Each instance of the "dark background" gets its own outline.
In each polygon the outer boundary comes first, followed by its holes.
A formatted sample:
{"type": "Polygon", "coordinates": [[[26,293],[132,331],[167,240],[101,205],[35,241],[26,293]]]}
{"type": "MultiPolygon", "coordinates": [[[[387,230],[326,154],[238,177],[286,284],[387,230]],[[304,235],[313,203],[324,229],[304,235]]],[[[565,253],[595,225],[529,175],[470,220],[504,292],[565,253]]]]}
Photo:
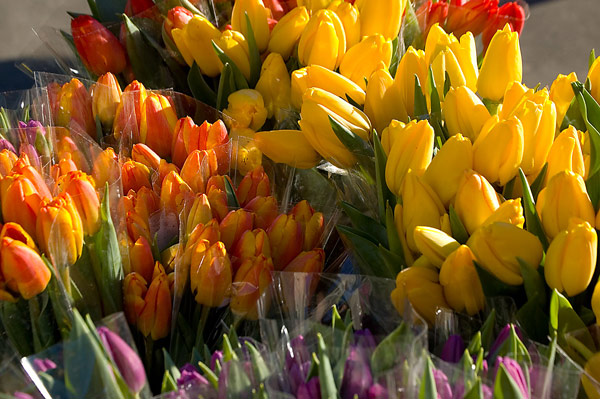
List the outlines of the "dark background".
{"type": "MultiPolygon", "coordinates": [[[[584,80],[588,67],[588,58],[590,50],[595,47],[600,56],[600,0],[529,0],[530,14],[521,37],[521,47],[523,58],[524,83],[531,87],[539,83],[549,86],[559,73],[567,74],[575,70],[580,80],[584,80]]],[[[83,0],[52,0],[48,1],[32,0],[0,0],[0,92],[29,88],[34,83],[28,76],[16,68],[15,64],[25,60],[30,65],[47,65],[51,50],[33,33],[32,28],[36,28],[42,37],[51,38],[50,42],[60,42],[59,37],[50,35],[48,27],[69,29],[69,18],[65,11],[87,12],[87,2],[83,0]]]]}

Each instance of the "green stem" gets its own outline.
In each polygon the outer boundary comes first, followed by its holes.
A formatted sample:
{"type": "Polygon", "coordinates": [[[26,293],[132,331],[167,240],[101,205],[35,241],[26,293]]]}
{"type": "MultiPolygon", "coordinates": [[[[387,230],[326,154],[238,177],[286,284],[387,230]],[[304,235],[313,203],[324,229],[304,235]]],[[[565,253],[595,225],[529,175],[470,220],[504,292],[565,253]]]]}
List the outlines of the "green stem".
{"type": "Polygon", "coordinates": [[[72,296],[69,266],[64,266],[66,267],[62,267],[62,269],[60,273],[65,289],[70,299],[72,296]]]}
{"type": "Polygon", "coordinates": [[[198,351],[200,351],[204,344],[203,333],[210,310],[210,307],[206,306],[202,307],[200,322],[199,320],[196,336],[196,345],[195,345],[198,351]]]}
{"type": "Polygon", "coordinates": [[[594,354],[589,348],[580,341],[579,340],[572,336],[567,336],[566,338],[566,342],[584,357],[586,361],[590,359],[594,354]]]}

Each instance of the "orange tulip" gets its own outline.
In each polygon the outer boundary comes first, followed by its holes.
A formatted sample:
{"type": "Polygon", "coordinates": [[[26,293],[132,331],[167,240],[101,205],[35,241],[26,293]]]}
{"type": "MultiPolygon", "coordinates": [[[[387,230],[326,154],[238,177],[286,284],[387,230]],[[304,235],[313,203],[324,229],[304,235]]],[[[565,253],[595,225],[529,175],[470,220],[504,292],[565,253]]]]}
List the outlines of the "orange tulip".
{"type": "Polygon", "coordinates": [[[237,196],[241,206],[245,206],[246,205],[257,196],[268,196],[271,192],[269,178],[260,164],[250,172],[246,174],[240,183],[237,190],[237,196]]]}
{"type": "Polygon", "coordinates": [[[206,183],[210,176],[216,175],[218,171],[218,163],[216,154],[214,150],[193,150],[187,157],[181,171],[181,177],[190,187],[195,193],[204,193],[206,183]]]}
{"type": "Polygon", "coordinates": [[[60,126],[66,127],[70,129],[86,133],[94,139],[96,136],[96,126],[92,112],[92,98],[85,87],[78,79],[74,78],[69,82],[62,86],[58,100],[58,113],[55,117],[56,123],[60,126]]]}
{"type": "Polygon", "coordinates": [[[162,185],[160,198],[161,206],[172,212],[179,214],[183,208],[186,199],[192,192],[192,190],[186,182],[175,172],[170,172],[165,178],[162,185]]]}
{"type": "Polygon", "coordinates": [[[146,337],[151,336],[152,340],[157,340],[166,337],[169,333],[171,321],[171,296],[168,277],[161,265],[157,262],[155,268],[155,274],[146,294],[144,300],[144,306],[141,310],[138,317],[137,324],[139,330],[146,337]]]}
{"type": "Polygon", "coordinates": [[[123,305],[124,311],[129,324],[136,325],[138,321],[138,318],[144,306],[144,298],[147,292],[147,282],[139,273],[133,272],[126,275],[123,284],[123,298],[124,296],[123,305]]]}
{"type": "Polygon", "coordinates": [[[192,262],[190,270],[190,287],[195,296],[196,302],[202,305],[213,307],[221,306],[228,295],[231,288],[232,278],[232,267],[223,242],[218,242],[206,249],[202,244],[196,247],[195,252],[192,256],[192,262]]]}
{"type": "Polygon", "coordinates": [[[15,153],[7,149],[3,149],[5,150],[0,151],[0,177],[4,177],[10,174],[14,164],[18,159],[15,153]]]}
{"type": "Polygon", "coordinates": [[[256,228],[267,229],[269,228],[278,215],[278,204],[276,198],[271,196],[267,197],[262,197],[258,196],[251,201],[243,208],[253,213],[255,222],[254,224],[256,228]]]}
{"type": "Polygon", "coordinates": [[[127,161],[122,164],[121,171],[123,188],[124,192],[129,192],[130,190],[137,191],[144,187],[153,188],[150,179],[150,170],[143,164],[130,160],[132,161],[127,161]]]}
{"type": "Polygon", "coordinates": [[[31,248],[37,251],[36,243],[30,235],[23,229],[21,225],[11,222],[6,222],[2,227],[0,234],[0,240],[5,237],[7,237],[22,242],[31,248]]]}
{"type": "Polygon", "coordinates": [[[77,166],[73,161],[70,153],[65,153],[58,163],[52,165],[51,170],[51,175],[54,181],[57,181],[63,176],[70,172],[79,170],[77,166]]]}
{"type": "Polygon", "coordinates": [[[308,251],[303,251],[286,266],[283,271],[288,272],[311,273],[322,273],[324,266],[325,256],[324,249],[319,248],[308,251]]]}
{"type": "Polygon", "coordinates": [[[174,129],[177,122],[177,116],[174,108],[168,98],[159,94],[150,93],[144,101],[141,107],[140,136],[140,141],[148,146],[153,150],[162,158],[168,158],[171,154],[171,147],[174,129]]]}
{"type": "Polygon", "coordinates": [[[92,178],[84,173],[79,171],[70,172],[59,180],[58,185],[61,191],[69,194],[81,218],[85,234],[90,236],[95,234],[98,230],[100,226],[100,220],[99,215],[100,203],[98,195],[94,187],[92,178]]]}
{"type": "Polygon", "coordinates": [[[130,211],[126,213],[126,226],[129,238],[133,242],[137,241],[138,237],[144,237],[148,242],[152,242],[152,236],[148,222],[148,219],[142,216],[134,211],[130,211]]]}
{"type": "Polygon", "coordinates": [[[215,219],[213,219],[205,224],[198,224],[192,231],[186,243],[184,254],[183,263],[186,265],[190,265],[193,254],[197,252],[195,248],[199,245],[203,245],[208,248],[220,240],[219,224],[215,219]]]}
{"type": "Polygon", "coordinates": [[[304,200],[294,206],[290,213],[290,214],[295,216],[296,220],[300,223],[304,236],[304,243],[303,250],[307,251],[311,250],[317,246],[320,240],[324,230],[324,217],[321,212],[317,212],[309,205],[308,201],[304,200]]]}
{"type": "Polygon", "coordinates": [[[141,143],[138,143],[133,146],[131,154],[131,158],[136,162],[140,163],[144,165],[148,168],[153,170],[158,171],[160,164],[161,159],[151,148],[146,145],[141,143]]]}
{"type": "Polygon", "coordinates": [[[221,222],[220,227],[221,240],[229,250],[233,249],[245,231],[253,229],[253,214],[243,209],[239,209],[234,211],[229,212],[221,222]]]}
{"type": "Polygon", "coordinates": [[[301,224],[297,221],[293,215],[288,215],[282,214],[276,218],[267,231],[271,245],[273,260],[276,270],[282,270],[302,251],[304,243],[304,236],[302,231],[301,224]]]}
{"type": "Polygon", "coordinates": [[[109,147],[98,155],[94,161],[93,165],[92,174],[97,187],[104,187],[107,182],[111,183],[117,180],[120,174],[120,169],[118,163],[118,159],[113,149],[109,147]]]}
{"type": "Polygon", "coordinates": [[[261,255],[254,258],[250,258],[244,261],[237,272],[232,286],[232,297],[230,305],[231,311],[248,319],[258,319],[258,301],[260,297],[270,285],[272,281],[273,263],[271,259],[261,255]]]}
{"type": "Polygon", "coordinates": [[[2,214],[5,222],[15,222],[22,226],[29,235],[36,238],[36,221],[39,208],[42,201],[41,197],[30,180],[20,174],[6,177],[0,181],[0,187],[2,207],[2,214]]]}
{"type": "Polygon", "coordinates": [[[92,108],[94,119],[99,119],[103,126],[112,127],[116,115],[116,111],[121,100],[122,92],[116,77],[112,73],[108,72],[98,78],[97,82],[92,88],[92,108]]]}
{"type": "Polygon", "coordinates": [[[130,248],[130,254],[129,252],[130,259],[131,271],[137,273],[143,277],[147,281],[151,281],[154,267],[154,260],[151,246],[147,239],[142,236],[141,235],[130,248]]]}
{"type": "Polygon", "coordinates": [[[9,237],[3,237],[0,243],[0,277],[3,277],[6,286],[13,292],[17,292],[25,299],[29,299],[44,291],[50,279],[51,275],[50,271],[36,251],[19,240],[15,240],[9,237]]]}
{"type": "Polygon", "coordinates": [[[22,175],[30,181],[43,199],[51,199],[52,196],[48,187],[44,179],[41,175],[36,168],[31,165],[26,157],[20,157],[14,165],[12,171],[13,173],[22,175]]]}
{"type": "Polygon", "coordinates": [[[131,135],[130,139],[137,143],[140,140],[139,135],[139,128],[141,124],[141,108],[147,96],[147,92],[143,84],[134,79],[123,91],[121,101],[117,109],[115,119],[113,125],[113,133],[116,138],[120,138],[123,134],[131,135]]]}
{"type": "Polygon", "coordinates": [[[262,255],[268,258],[271,258],[271,249],[268,236],[265,230],[261,229],[256,229],[252,230],[248,230],[243,233],[231,252],[234,257],[233,261],[234,265],[234,271],[237,271],[241,262],[245,259],[262,255]]]}

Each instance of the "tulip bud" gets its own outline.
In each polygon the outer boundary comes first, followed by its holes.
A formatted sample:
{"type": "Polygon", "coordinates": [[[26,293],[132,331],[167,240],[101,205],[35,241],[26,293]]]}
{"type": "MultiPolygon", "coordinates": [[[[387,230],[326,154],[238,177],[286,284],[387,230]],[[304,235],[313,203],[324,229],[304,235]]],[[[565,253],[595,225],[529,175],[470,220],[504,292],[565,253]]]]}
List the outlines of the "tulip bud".
{"type": "Polygon", "coordinates": [[[256,43],[259,51],[262,52],[266,50],[269,42],[270,32],[268,24],[268,19],[270,16],[270,10],[265,7],[262,0],[243,0],[239,1],[236,1],[233,7],[231,18],[231,24],[233,29],[240,32],[247,38],[249,34],[245,14],[247,13],[253,30],[256,43]]]}
{"type": "Polygon", "coordinates": [[[577,81],[577,76],[575,72],[573,72],[568,75],[559,74],[552,84],[550,90],[549,99],[556,105],[556,127],[560,128],[569,107],[574,97],[574,93],[572,89],[571,83],[577,81]]]}
{"type": "Polygon", "coordinates": [[[398,133],[390,150],[389,156],[386,165],[385,176],[387,184],[391,191],[400,195],[405,175],[411,170],[418,175],[422,175],[430,163],[433,153],[434,130],[426,120],[418,121],[412,121],[408,124],[398,133]]]}
{"type": "Polygon", "coordinates": [[[85,132],[93,138],[96,138],[96,127],[92,110],[92,98],[83,84],[78,79],[74,78],[69,82],[64,84],[61,89],[59,99],[58,114],[56,118],[56,123],[60,126],[66,127],[70,129],[85,132]]]}
{"type": "Polygon", "coordinates": [[[524,137],[523,126],[520,120],[515,117],[500,122],[497,115],[488,120],[483,127],[479,136],[473,145],[473,165],[475,170],[487,178],[487,180],[494,183],[498,183],[502,186],[506,185],[517,173],[523,159],[524,145],[524,137]]]}
{"type": "Polygon", "coordinates": [[[152,190],[147,187],[142,187],[137,193],[131,192],[135,198],[134,199],[134,205],[133,210],[137,213],[141,215],[145,219],[149,219],[151,215],[155,212],[159,210],[160,200],[159,196],[152,190]]]}
{"type": "Polygon", "coordinates": [[[574,126],[570,126],[558,135],[554,141],[550,149],[547,160],[548,166],[546,174],[547,181],[560,172],[564,170],[570,171],[586,178],[586,171],[580,138],[580,134],[574,126]]]}
{"type": "Polygon", "coordinates": [[[162,158],[166,158],[170,156],[171,146],[174,129],[177,121],[177,116],[173,107],[168,98],[159,94],[150,93],[141,106],[140,141],[145,144],[158,154],[162,158]]]}
{"type": "Polygon", "coordinates": [[[282,214],[276,218],[267,231],[271,245],[273,260],[276,270],[281,270],[302,251],[304,240],[301,224],[297,221],[293,215],[288,215],[282,214]]]}
{"type": "Polygon", "coordinates": [[[405,301],[408,300],[414,309],[426,320],[429,325],[434,325],[438,308],[450,308],[445,299],[442,286],[439,283],[439,276],[437,270],[421,267],[416,267],[412,266],[403,270],[396,276],[396,288],[392,291],[391,296],[392,302],[400,314],[404,314],[405,301]]]}
{"type": "MultiPolygon", "coordinates": [[[[335,0],[330,2],[326,9],[334,11],[342,23],[344,29],[346,42],[346,47],[350,48],[359,42],[362,36],[361,37],[360,17],[358,9],[351,3],[341,0],[335,0]]],[[[382,33],[377,30],[376,34],[382,33]]],[[[393,41],[393,38],[389,39],[393,41]]]]}
{"type": "Polygon", "coordinates": [[[319,155],[306,139],[303,132],[299,130],[271,130],[269,131],[257,132],[254,137],[254,141],[259,150],[276,163],[284,163],[293,167],[301,169],[309,169],[317,165],[320,159],[319,155]]]}
{"type": "Polygon", "coordinates": [[[521,200],[522,199],[518,198],[505,201],[483,222],[483,226],[491,224],[495,222],[503,222],[512,224],[521,228],[523,228],[524,223],[525,219],[523,215],[523,209],[521,205],[521,200]]]}
{"type": "Polygon", "coordinates": [[[505,26],[503,30],[496,33],[492,39],[485,55],[478,79],[477,86],[478,92],[483,98],[495,101],[501,100],[508,85],[514,81],[522,82],[522,60],[518,37],[518,33],[511,31],[510,27],[505,26]]]}
{"type": "Polygon", "coordinates": [[[230,306],[232,312],[250,319],[258,319],[258,301],[260,297],[270,285],[272,281],[273,263],[271,259],[261,255],[257,257],[244,260],[236,274],[232,287],[233,291],[230,306]]]}
{"type": "Polygon", "coordinates": [[[147,292],[147,284],[143,277],[139,274],[134,272],[126,275],[123,281],[123,307],[128,322],[132,325],[136,325],[140,314],[144,306],[144,298],[147,292]]]}
{"type": "Polygon", "coordinates": [[[373,377],[371,373],[369,354],[366,349],[359,346],[351,345],[344,364],[344,373],[340,388],[341,399],[364,398],[368,398],[368,393],[369,389],[373,384],[373,377]]]}
{"type": "Polygon", "coordinates": [[[189,185],[180,177],[180,175],[173,171],[166,176],[161,187],[160,201],[162,206],[171,212],[179,214],[183,208],[186,199],[193,192],[189,185]]]}
{"type": "Polygon", "coordinates": [[[62,192],[69,194],[81,218],[84,233],[89,236],[94,235],[100,227],[100,203],[98,195],[94,187],[92,178],[84,173],[79,171],[70,172],[59,179],[58,186],[62,192]]]}
{"type": "Polygon", "coordinates": [[[290,107],[290,91],[291,84],[290,77],[282,57],[276,53],[270,53],[263,63],[259,80],[256,86],[256,90],[261,93],[268,113],[268,118],[274,117],[279,121],[284,119],[285,115],[284,111],[290,107]]]}
{"type": "Polygon", "coordinates": [[[112,73],[108,72],[98,78],[97,84],[92,87],[92,108],[94,119],[98,118],[104,126],[111,127],[115,118],[117,108],[121,100],[122,93],[116,77],[112,73]]]}
{"type": "Polygon", "coordinates": [[[44,262],[35,250],[23,242],[4,236],[0,242],[0,277],[10,290],[21,295],[25,300],[30,299],[44,291],[51,278],[50,271],[44,262]]]}
{"type": "Polygon", "coordinates": [[[212,212],[210,204],[208,198],[205,194],[198,194],[194,196],[194,198],[191,207],[187,216],[186,225],[186,235],[189,236],[198,224],[205,224],[209,222],[212,218],[212,212]]]}
{"type": "Polygon", "coordinates": [[[227,195],[225,191],[213,187],[209,189],[207,186],[206,194],[208,198],[213,213],[213,217],[220,221],[228,214],[229,210],[227,199],[227,195]]]}
{"type": "Polygon", "coordinates": [[[144,305],[139,314],[137,324],[139,331],[146,337],[150,336],[154,341],[165,337],[169,334],[171,321],[171,294],[169,286],[168,278],[159,262],[157,262],[155,268],[155,274],[144,298],[144,305]]]}
{"type": "Polygon", "coordinates": [[[437,24],[444,24],[449,10],[449,3],[445,2],[439,2],[428,0],[417,9],[416,14],[423,37],[428,37],[430,30],[437,24]]]}
{"type": "Polygon", "coordinates": [[[360,11],[361,33],[362,37],[374,34],[381,34],[388,40],[393,40],[398,36],[402,22],[403,17],[407,3],[405,0],[388,0],[376,4],[367,0],[358,0],[356,6],[360,11]]]}
{"type": "Polygon", "coordinates": [[[425,53],[421,50],[415,50],[411,45],[399,62],[396,74],[394,78],[394,82],[386,93],[384,102],[388,102],[395,105],[396,110],[392,116],[394,120],[407,121],[409,117],[413,118],[420,115],[414,115],[415,74],[418,78],[423,91],[428,74],[428,66],[425,61],[425,53]]]}
{"type": "Polygon", "coordinates": [[[448,15],[445,27],[448,32],[452,32],[457,37],[461,36],[468,31],[472,32],[473,36],[479,35],[484,29],[491,15],[496,11],[497,3],[489,0],[452,0],[448,11],[448,15]]]}
{"type": "Polygon", "coordinates": [[[275,197],[269,196],[267,197],[257,197],[250,201],[244,208],[246,210],[254,214],[254,227],[262,229],[268,229],[271,225],[278,215],[278,204],[275,197]]]}
{"type": "Polygon", "coordinates": [[[15,152],[6,149],[0,150],[0,177],[4,178],[11,173],[14,164],[18,159],[15,152]]]}
{"type": "MultiPolygon", "coordinates": [[[[312,273],[322,273],[324,267],[325,255],[324,251],[320,247],[309,251],[304,251],[298,254],[298,256],[291,261],[283,270],[285,272],[312,273]]],[[[319,281],[316,279],[315,283],[319,281]]]]}
{"type": "Polygon", "coordinates": [[[457,214],[461,220],[469,234],[473,234],[500,205],[497,195],[490,183],[481,175],[473,171],[466,171],[460,181],[455,198],[454,205],[457,214]]]}
{"type": "Polygon", "coordinates": [[[194,253],[202,254],[194,249],[199,245],[203,245],[206,249],[220,240],[219,224],[215,218],[204,224],[199,224],[194,228],[187,241],[184,253],[184,264],[189,265],[192,257],[194,253]]]}
{"type": "Polygon", "coordinates": [[[138,213],[134,211],[129,211],[126,215],[126,223],[128,235],[130,240],[134,243],[140,237],[144,237],[148,242],[152,242],[152,236],[151,234],[148,220],[138,213]]]}
{"type": "Polygon", "coordinates": [[[78,171],[78,168],[73,161],[69,153],[65,153],[63,158],[61,158],[59,162],[51,166],[51,174],[53,181],[57,181],[63,176],[70,172],[74,172],[78,171]]]}
{"type": "Polygon", "coordinates": [[[144,187],[152,188],[152,185],[150,181],[150,170],[144,165],[134,161],[127,161],[122,164],[121,170],[123,187],[124,192],[129,192],[129,190],[137,191],[144,187]]]}
{"type": "Polygon", "coordinates": [[[217,76],[220,72],[221,63],[213,47],[212,42],[221,36],[221,32],[208,20],[202,16],[198,15],[194,15],[183,28],[179,29],[175,28],[171,32],[174,42],[188,65],[191,65],[195,61],[203,74],[213,77],[217,76]]]}
{"type": "Polygon", "coordinates": [[[293,9],[279,20],[279,21],[271,33],[271,37],[268,46],[269,53],[278,53],[286,60],[290,57],[294,48],[306,26],[310,17],[305,7],[300,6],[293,9]]]}
{"type": "Polygon", "coordinates": [[[590,93],[594,99],[598,102],[600,101],[600,57],[597,57],[592,64],[589,69],[587,77],[591,83],[591,89],[590,93]]]}
{"type": "Polygon", "coordinates": [[[97,187],[104,187],[107,182],[113,182],[117,180],[120,174],[119,166],[117,157],[113,149],[109,147],[99,154],[94,161],[92,175],[97,187]]]}
{"type": "Polygon", "coordinates": [[[21,156],[13,166],[12,173],[21,175],[29,180],[43,199],[51,199],[51,194],[49,189],[44,179],[37,169],[30,164],[26,156],[21,156]]]}
{"type": "Polygon", "coordinates": [[[490,119],[490,113],[475,93],[465,86],[451,88],[446,95],[442,108],[443,116],[450,135],[453,136],[460,133],[468,138],[472,141],[476,140],[480,132],[486,121],[490,119]]]}
{"type": "MultiPolygon", "coordinates": [[[[375,129],[379,132],[383,132],[392,120],[395,111],[395,107],[385,101],[385,94],[389,88],[393,83],[393,79],[385,67],[375,70],[368,79],[366,90],[364,109],[375,129]]],[[[385,153],[389,155],[389,145],[385,153]]],[[[384,145],[384,150],[387,148],[384,145]]]]}
{"type": "Polygon", "coordinates": [[[268,196],[271,192],[269,179],[262,166],[259,166],[247,174],[246,174],[240,183],[236,191],[237,197],[242,207],[246,205],[257,196],[268,196]]]}
{"type": "Polygon", "coordinates": [[[541,261],[543,252],[540,241],[535,235],[512,224],[500,222],[496,222],[489,225],[480,227],[469,239],[467,245],[472,251],[479,265],[504,283],[511,285],[519,285],[523,283],[520,266],[516,258],[520,258],[536,269],[541,261]]]}
{"type": "Polygon", "coordinates": [[[181,6],[177,6],[172,8],[168,11],[167,16],[163,23],[163,27],[166,33],[172,38],[172,29],[183,29],[192,18],[195,15],[185,8],[181,6]]]}
{"type": "Polygon", "coordinates": [[[205,249],[200,246],[195,247],[196,252],[192,257],[192,264],[190,270],[190,287],[195,296],[196,302],[202,305],[210,307],[217,307],[222,305],[230,290],[232,281],[232,274],[231,263],[223,243],[218,242],[205,249]],[[196,256],[198,250],[202,252],[201,256],[196,256]]]}
{"type": "Polygon", "coordinates": [[[373,35],[364,38],[356,45],[348,49],[342,60],[339,68],[342,75],[347,77],[357,84],[364,90],[366,90],[366,85],[365,80],[369,78],[374,71],[382,67],[388,68],[391,62],[392,44],[390,40],[386,40],[380,35],[373,35]]]}
{"type": "Polygon", "coordinates": [[[216,175],[218,170],[218,163],[215,151],[213,150],[195,150],[189,154],[181,170],[181,177],[195,193],[205,193],[205,186],[210,176],[216,175]]]}
{"type": "MultiPolygon", "coordinates": [[[[440,51],[437,54],[431,61],[431,66],[436,87],[438,91],[438,95],[442,98],[444,94],[444,87],[447,73],[452,87],[458,87],[465,86],[472,90],[476,90],[477,76],[478,72],[475,43],[471,32],[462,36],[460,43],[456,39],[440,51]]],[[[427,47],[426,49],[426,60],[427,58],[427,47]]]]}
{"type": "Polygon", "coordinates": [[[367,116],[362,112],[345,101],[334,95],[318,88],[311,88],[304,93],[301,114],[300,126],[306,138],[315,149],[326,159],[338,167],[351,167],[356,161],[354,156],[340,141],[335,134],[328,118],[331,117],[364,140],[368,140],[370,136],[371,126],[367,116]]]}
{"type": "Polygon", "coordinates": [[[322,212],[317,212],[309,205],[308,201],[304,200],[297,203],[290,212],[300,224],[304,235],[304,250],[308,251],[316,247],[320,240],[324,230],[324,218],[322,212]]]}
{"type": "Polygon", "coordinates": [[[253,229],[253,214],[242,209],[229,212],[223,219],[220,224],[221,241],[224,243],[226,248],[233,249],[245,231],[253,229]]]}
{"type": "Polygon", "coordinates": [[[84,65],[96,75],[100,75],[110,72],[117,74],[121,73],[127,66],[127,57],[123,47],[117,38],[106,28],[96,20],[90,16],[86,15],[82,15],[75,18],[71,21],[71,31],[76,49],[84,65]]]}
{"type": "MultiPolygon", "coordinates": [[[[248,44],[243,34],[237,31],[228,29],[222,32],[220,36],[212,41],[230,58],[247,80],[250,78],[250,65],[248,44]]],[[[219,70],[222,71],[223,65],[219,59],[219,70]]]]}
{"type": "Polygon", "coordinates": [[[21,225],[11,222],[6,222],[2,227],[0,234],[0,240],[5,237],[11,238],[11,239],[23,242],[25,244],[29,247],[37,251],[36,244],[31,236],[23,229],[21,225]]]}
{"type": "Polygon", "coordinates": [[[444,295],[449,305],[455,310],[460,312],[465,311],[470,315],[475,315],[484,308],[485,302],[485,298],[479,277],[473,262],[475,258],[471,250],[466,245],[462,245],[450,254],[441,266],[440,275],[440,283],[444,290],[444,295]]]}
{"type": "Polygon", "coordinates": [[[232,254],[234,256],[241,260],[261,255],[263,255],[269,259],[271,256],[271,249],[269,239],[267,233],[262,229],[256,229],[254,230],[248,230],[244,232],[233,249],[232,254]]]}
{"type": "Polygon", "coordinates": [[[4,178],[0,181],[0,185],[2,212],[4,222],[15,222],[22,226],[27,233],[33,237],[36,237],[36,220],[38,216],[39,209],[43,199],[37,191],[29,179],[21,175],[12,175],[4,178]]]}
{"type": "Polygon", "coordinates": [[[434,265],[439,268],[450,254],[454,252],[460,245],[456,240],[441,230],[432,227],[424,226],[417,226],[414,230],[414,242],[417,249],[421,253],[434,265]]]}
{"type": "Polygon", "coordinates": [[[131,158],[136,162],[140,163],[144,165],[148,168],[153,170],[158,171],[160,165],[161,159],[151,148],[146,145],[141,143],[138,143],[133,145],[131,154],[131,158]]]}
{"type": "Polygon", "coordinates": [[[595,226],[595,211],[587,192],[585,184],[581,176],[569,171],[562,171],[553,176],[548,182],[547,186],[539,193],[536,208],[539,215],[546,234],[551,238],[555,237],[563,230],[567,229],[570,217],[576,217],[588,222],[591,226],[595,226]]]}
{"type": "Polygon", "coordinates": [[[346,42],[344,29],[342,23],[336,13],[332,11],[322,9],[313,14],[301,35],[298,47],[298,57],[301,64],[306,66],[316,64],[331,70],[335,70],[339,66],[346,49],[346,42]]]}
{"type": "Polygon", "coordinates": [[[305,91],[310,88],[317,88],[322,89],[339,97],[345,100],[347,95],[360,105],[365,104],[365,93],[363,89],[352,81],[341,74],[318,65],[311,65],[292,72],[291,79],[291,97],[292,103],[295,108],[300,109],[302,105],[302,98],[305,91]]]}
{"type": "Polygon", "coordinates": [[[113,134],[115,138],[119,138],[124,134],[131,134],[134,142],[139,141],[139,128],[141,124],[141,111],[142,105],[145,101],[147,94],[144,85],[136,80],[134,80],[124,89],[121,97],[121,101],[117,107],[116,114],[113,125],[113,134]]]}
{"type": "Polygon", "coordinates": [[[263,125],[267,117],[268,112],[265,106],[263,98],[259,91],[248,89],[242,89],[230,94],[228,98],[228,107],[222,112],[233,119],[232,126],[238,128],[249,128],[255,131],[259,130],[263,125]]]}
{"type": "Polygon", "coordinates": [[[437,194],[446,208],[454,200],[460,182],[465,172],[473,168],[473,152],[470,140],[460,134],[458,134],[448,139],[434,157],[424,173],[423,178],[437,194]]]}
{"type": "Polygon", "coordinates": [[[129,252],[130,259],[131,271],[137,273],[147,281],[151,281],[154,267],[154,261],[151,246],[147,239],[142,236],[140,236],[130,248],[130,254],[129,252]]]}
{"type": "Polygon", "coordinates": [[[493,35],[499,30],[508,25],[509,25],[511,31],[521,34],[526,17],[524,8],[518,2],[513,1],[514,2],[508,2],[499,7],[495,16],[495,18],[491,18],[484,30],[482,34],[482,40],[485,47],[487,47],[493,35]]]}

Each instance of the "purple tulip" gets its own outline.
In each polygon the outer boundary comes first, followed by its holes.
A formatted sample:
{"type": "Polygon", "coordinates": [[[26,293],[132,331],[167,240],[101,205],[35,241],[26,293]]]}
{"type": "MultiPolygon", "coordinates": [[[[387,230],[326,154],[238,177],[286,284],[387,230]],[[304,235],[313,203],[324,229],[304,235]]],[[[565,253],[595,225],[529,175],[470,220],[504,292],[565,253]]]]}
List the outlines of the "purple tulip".
{"type": "Polygon", "coordinates": [[[29,144],[34,144],[38,133],[45,137],[46,131],[42,124],[38,121],[34,120],[30,120],[27,124],[21,121],[18,122],[19,128],[22,131],[26,134],[27,140],[29,144]]]}
{"type": "Polygon", "coordinates": [[[452,390],[449,383],[446,375],[442,371],[437,369],[433,369],[433,373],[436,385],[437,395],[437,399],[452,399],[453,395],[452,394],[452,390]]]}
{"type": "Polygon", "coordinates": [[[303,335],[299,335],[291,340],[287,345],[286,350],[286,367],[288,371],[290,369],[293,362],[303,364],[306,362],[310,362],[311,356],[306,346],[303,335]]]}
{"type": "Polygon", "coordinates": [[[181,369],[181,375],[177,382],[177,387],[183,387],[189,385],[205,385],[209,384],[208,380],[201,375],[192,364],[186,363],[181,369]]]}
{"type": "Polygon", "coordinates": [[[313,377],[306,383],[300,386],[296,395],[296,399],[321,399],[320,386],[318,377],[313,377]]]}
{"type": "MultiPolygon", "coordinates": [[[[489,352],[488,359],[495,359],[499,350],[503,344],[509,337],[511,333],[511,324],[507,324],[500,332],[491,347],[489,352]]],[[[512,324],[518,337],[522,340],[522,334],[520,330],[517,326],[513,325],[512,324]]]]}
{"type": "Polygon", "coordinates": [[[34,397],[28,394],[23,392],[17,392],[19,391],[15,392],[14,391],[13,397],[16,399],[34,399],[34,397]]]}
{"type": "Polygon", "coordinates": [[[465,349],[464,343],[462,339],[459,335],[450,335],[450,336],[444,345],[441,355],[441,359],[447,362],[452,363],[458,363],[462,357],[465,349]]]}
{"type": "Polygon", "coordinates": [[[310,362],[306,362],[302,364],[297,363],[293,362],[291,366],[288,370],[289,380],[291,391],[294,393],[296,393],[298,389],[305,381],[310,368],[310,362]]]}
{"type": "Polygon", "coordinates": [[[42,169],[41,168],[41,162],[40,157],[37,151],[33,145],[27,143],[23,143],[20,145],[19,152],[21,154],[26,154],[29,160],[31,165],[38,170],[42,169]]]}
{"type": "Polygon", "coordinates": [[[16,151],[13,145],[7,139],[3,138],[1,138],[0,141],[0,151],[5,149],[11,151],[16,154],[16,151]]]}
{"type": "Polygon", "coordinates": [[[388,399],[388,393],[386,388],[382,385],[378,383],[376,383],[369,388],[368,393],[368,399],[388,399]]]}
{"type": "Polygon", "coordinates": [[[355,341],[357,345],[365,349],[370,353],[375,350],[376,346],[376,341],[369,329],[362,329],[364,330],[359,330],[355,332],[355,341]]]}
{"type": "Polygon", "coordinates": [[[368,391],[373,383],[372,377],[368,361],[364,355],[362,349],[355,346],[352,346],[345,364],[343,377],[340,391],[342,399],[351,399],[355,398],[355,394],[359,399],[368,399],[368,391]]]}
{"type": "Polygon", "coordinates": [[[33,360],[34,369],[38,372],[45,372],[49,370],[55,369],[57,367],[55,363],[52,360],[48,359],[43,359],[37,358],[33,360]]]}
{"type": "Polygon", "coordinates": [[[503,365],[507,373],[514,381],[518,387],[521,392],[523,399],[530,399],[528,385],[522,369],[518,362],[508,357],[500,357],[500,356],[496,358],[495,369],[495,375],[497,376],[498,371],[501,365],[503,365]]]}
{"type": "Polygon", "coordinates": [[[135,351],[118,335],[105,327],[99,327],[97,330],[103,345],[115,364],[126,383],[132,391],[136,393],[140,392],[146,383],[146,377],[143,364],[135,351]]]}
{"type": "Polygon", "coordinates": [[[212,371],[215,371],[217,360],[222,366],[223,356],[223,352],[219,350],[218,350],[214,352],[211,357],[210,367],[212,371]]]}

